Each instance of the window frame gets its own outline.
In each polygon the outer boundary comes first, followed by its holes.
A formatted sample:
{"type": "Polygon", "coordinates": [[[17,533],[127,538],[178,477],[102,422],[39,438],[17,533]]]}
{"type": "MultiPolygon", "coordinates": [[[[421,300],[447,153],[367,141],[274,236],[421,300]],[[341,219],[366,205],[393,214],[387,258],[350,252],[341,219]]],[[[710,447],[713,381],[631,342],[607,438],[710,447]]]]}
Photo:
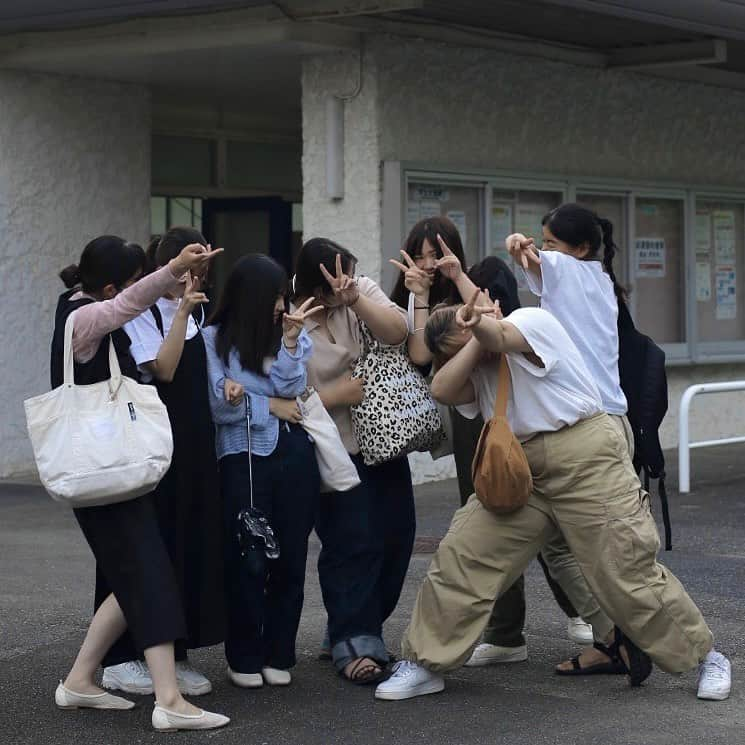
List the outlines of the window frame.
{"type": "MultiPolygon", "coordinates": [[[[627,277],[634,282],[634,245],[636,238],[635,212],[637,198],[672,199],[682,202],[683,268],[679,301],[684,303],[681,321],[685,334],[685,342],[662,344],[669,366],[745,362],[745,339],[732,341],[707,341],[698,337],[698,327],[695,279],[695,218],[698,201],[724,201],[745,207],[745,190],[730,187],[704,186],[697,184],[595,177],[571,176],[497,169],[434,167],[430,164],[404,161],[385,161],[383,165],[381,246],[400,245],[405,238],[408,187],[411,181],[478,187],[482,189],[482,214],[481,243],[479,255],[483,258],[489,252],[492,193],[496,190],[532,191],[554,191],[562,195],[563,201],[575,201],[578,193],[623,197],[626,201],[625,232],[627,244],[623,253],[627,277]]],[[[637,312],[633,291],[630,302],[632,313],[637,312]]],[[[745,304],[741,303],[741,312],[745,312],[745,304]]],[[[384,255],[383,267],[388,264],[384,255]]]]}

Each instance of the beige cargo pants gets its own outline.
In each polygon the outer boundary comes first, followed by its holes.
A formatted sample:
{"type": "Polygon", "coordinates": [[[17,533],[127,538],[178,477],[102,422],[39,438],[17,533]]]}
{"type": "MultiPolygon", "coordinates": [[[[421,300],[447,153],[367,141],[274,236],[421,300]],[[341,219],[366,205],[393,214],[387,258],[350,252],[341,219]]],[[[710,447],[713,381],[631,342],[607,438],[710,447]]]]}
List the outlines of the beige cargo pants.
{"type": "Polygon", "coordinates": [[[634,471],[622,429],[605,413],[558,432],[540,434],[523,445],[533,474],[534,488],[527,505],[514,513],[499,516],[486,510],[475,496],[455,514],[448,533],[442,541],[417,596],[412,618],[402,643],[402,656],[437,672],[457,668],[468,659],[483,630],[496,597],[509,588],[543,546],[561,532],[600,607],[663,671],[682,672],[695,667],[712,647],[712,635],[701,614],[678,580],[656,560],[659,538],[646,495],[634,471]]]}

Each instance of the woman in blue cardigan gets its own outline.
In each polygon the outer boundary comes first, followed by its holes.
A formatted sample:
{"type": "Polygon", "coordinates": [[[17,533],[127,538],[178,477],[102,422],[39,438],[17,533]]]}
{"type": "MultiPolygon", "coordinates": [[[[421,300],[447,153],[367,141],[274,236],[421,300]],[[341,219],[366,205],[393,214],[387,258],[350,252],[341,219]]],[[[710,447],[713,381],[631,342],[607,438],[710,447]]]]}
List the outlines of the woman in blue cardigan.
{"type": "Polygon", "coordinates": [[[308,538],[314,522],[320,483],[314,446],[303,428],[296,398],[306,389],[306,364],[312,353],[312,343],[303,326],[309,304],[302,305],[293,315],[287,312],[287,275],[269,256],[255,254],[239,259],[230,272],[217,307],[203,335],[207,352],[210,406],[216,427],[216,444],[224,509],[224,544],[226,573],[227,629],[225,646],[229,678],[237,687],[254,688],[264,685],[288,685],[291,681],[290,669],[295,663],[295,640],[302,608],[308,538]],[[240,553],[237,514],[251,505],[251,481],[253,485],[253,505],[265,514],[280,546],[279,558],[262,560],[249,569],[240,553]]]}

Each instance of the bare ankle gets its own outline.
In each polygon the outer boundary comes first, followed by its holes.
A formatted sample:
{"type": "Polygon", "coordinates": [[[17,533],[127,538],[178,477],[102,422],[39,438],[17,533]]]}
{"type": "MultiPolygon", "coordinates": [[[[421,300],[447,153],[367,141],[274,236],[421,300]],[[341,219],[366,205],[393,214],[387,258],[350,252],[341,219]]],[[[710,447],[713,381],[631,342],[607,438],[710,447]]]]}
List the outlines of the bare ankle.
{"type": "Polygon", "coordinates": [[[175,693],[169,693],[165,695],[159,695],[157,698],[156,703],[163,708],[175,711],[178,711],[186,702],[178,691],[173,692],[175,693]]]}

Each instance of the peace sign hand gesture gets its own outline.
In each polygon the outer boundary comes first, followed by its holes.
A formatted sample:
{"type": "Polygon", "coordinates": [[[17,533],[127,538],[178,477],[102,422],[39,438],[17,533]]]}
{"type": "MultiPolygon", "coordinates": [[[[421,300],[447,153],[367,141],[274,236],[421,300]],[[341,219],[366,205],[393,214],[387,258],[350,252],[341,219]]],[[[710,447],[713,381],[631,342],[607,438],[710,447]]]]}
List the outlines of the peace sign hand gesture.
{"type": "Polygon", "coordinates": [[[456,313],[456,323],[462,329],[469,329],[474,327],[479,324],[483,315],[491,315],[497,317],[498,311],[501,316],[498,303],[492,303],[489,297],[488,291],[484,292],[480,290],[476,290],[469,302],[461,306],[456,313]]]}
{"type": "Polygon", "coordinates": [[[430,289],[432,285],[432,281],[429,275],[423,270],[417,267],[414,260],[405,250],[400,250],[401,255],[405,263],[404,264],[394,259],[389,259],[390,263],[397,267],[404,275],[404,283],[406,288],[417,297],[428,299],[430,289]]]}
{"type": "Polygon", "coordinates": [[[437,238],[443,254],[442,258],[436,262],[436,266],[440,273],[448,279],[452,281],[456,281],[463,271],[460,261],[451,250],[441,236],[438,233],[437,238]]]}
{"type": "Polygon", "coordinates": [[[297,339],[304,326],[305,320],[314,313],[323,310],[323,307],[319,305],[312,308],[308,309],[311,304],[315,302],[315,298],[311,297],[304,302],[292,313],[284,313],[282,318],[283,334],[284,341],[287,348],[294,348],[297,344],[297,339]]]}
{"type": "Polygon", "coordinates": [[[530,264],[541,265],[541,259],[537,252],[534,239],[519,233],[515,233],[506,238],[505,243],[507,249],[511,255],[522,267],[527,272],[530,264]]]}
{"type": "Polygon", "coordinates": [[[323,264],[319,265],[322,273],[332,290],[334,294],[341,304],[348,307],[354,305],[359,298],[359,290],[355,279],[342,271],[341,254],[336,254],[335,276],[331,275],[323,264]]]}
{"type": "Polygon", "coordinates": [[[179,312],[188,317],[197,305],[208,303],[209,301],[205,293],[200,291],[200,278],[192,276],[191,272],[187,272],[185,276],[185,289],[179,307],[179,312]]]}

